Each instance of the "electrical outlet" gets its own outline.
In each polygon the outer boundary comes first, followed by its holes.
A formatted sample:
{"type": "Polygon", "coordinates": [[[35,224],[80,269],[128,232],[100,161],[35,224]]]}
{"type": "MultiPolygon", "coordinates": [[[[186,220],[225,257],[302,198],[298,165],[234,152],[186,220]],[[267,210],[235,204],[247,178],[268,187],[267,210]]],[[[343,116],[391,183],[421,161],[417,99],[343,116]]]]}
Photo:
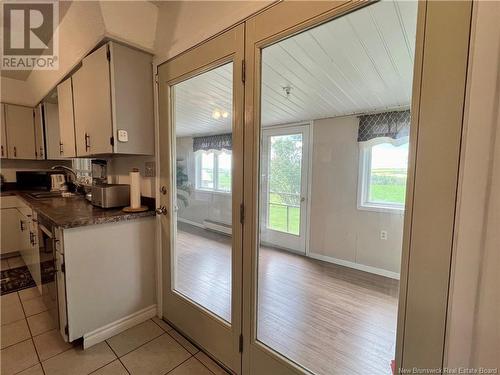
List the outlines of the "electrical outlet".
{"type": "Polygon", "coordinates": [[[146,162],[145,165],[145,177],[155,177],[156,175],[155,166],[155,162],[146,162]]]}
{"type": "Polygon", "coordinates": [[[380,239],[383,240],[387,240],[387,238],[388,234],[386,230],[381,230],[380,233],[380,239]]]}

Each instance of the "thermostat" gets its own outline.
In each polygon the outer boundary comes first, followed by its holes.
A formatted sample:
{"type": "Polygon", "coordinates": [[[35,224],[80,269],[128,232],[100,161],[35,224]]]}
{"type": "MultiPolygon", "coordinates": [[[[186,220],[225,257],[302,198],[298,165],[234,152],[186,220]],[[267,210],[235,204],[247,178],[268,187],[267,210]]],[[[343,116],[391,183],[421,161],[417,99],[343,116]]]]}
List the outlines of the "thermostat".
{"type": "Polygon", "coordinates": [[[118,141],[121,142],[128,142],[128,132],[125,130],[118,130],[118,141]]]}

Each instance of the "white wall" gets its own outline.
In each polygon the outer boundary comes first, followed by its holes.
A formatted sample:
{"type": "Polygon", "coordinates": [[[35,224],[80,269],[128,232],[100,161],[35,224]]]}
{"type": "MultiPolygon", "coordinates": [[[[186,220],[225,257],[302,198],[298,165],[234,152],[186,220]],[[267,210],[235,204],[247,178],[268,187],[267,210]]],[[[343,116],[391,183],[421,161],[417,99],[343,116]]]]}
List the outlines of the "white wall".
{"type": "Polygon", "coordinates": [[[310,253],[338,260],[351,262],[399,274],[400,269],[403,225],[403,214],[366,211],[357,209],[357,195],[359,160],[359,148],[357,140],[358,125],[359,121],[357,117],[344,117],[318,120],[313,121],[312,180],[310,236],[310,253]],[[380,240],[380,230],[387,230],[388,240],[380,240]]]}

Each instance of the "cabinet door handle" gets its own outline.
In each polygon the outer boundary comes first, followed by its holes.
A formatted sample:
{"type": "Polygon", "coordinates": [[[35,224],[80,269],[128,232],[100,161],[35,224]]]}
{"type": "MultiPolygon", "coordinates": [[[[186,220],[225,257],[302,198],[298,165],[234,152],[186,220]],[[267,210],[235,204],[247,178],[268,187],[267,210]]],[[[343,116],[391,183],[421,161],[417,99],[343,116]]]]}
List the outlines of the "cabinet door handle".
{"type": "Polygon", "coordinates": [[[61,142],[59,143],[60,147],[60,150],[59,151],[61,155],[62,155],[64,151],[63,150],[63,143],[61,142]]]}
{"type": "Polygon", "coordinates": [[[1,155],[3,158],[4,154],[4,147],[5,146],[1,145],[1,155]]]}
{"type": "Polygon", "coordinates": [[[40,146],[40,157],[43,158],[43,146],[40,146]]]}
{"type": "Polygon", "coordinates": [[[87,152],[90,148],[90,137],[88,133],[85,133],[85,148],[87,152]]]}
{"type": "Polygon", "coordinates": [[[25,230],[25,224],[23,220],[20,220],[20,230],[23,231],[25,230]]]}
{"type": "Polygon", "coordinates": [[[15,145],[13,148],[14,153],[14,157],[17,157],[17,149],[15,145]]]}

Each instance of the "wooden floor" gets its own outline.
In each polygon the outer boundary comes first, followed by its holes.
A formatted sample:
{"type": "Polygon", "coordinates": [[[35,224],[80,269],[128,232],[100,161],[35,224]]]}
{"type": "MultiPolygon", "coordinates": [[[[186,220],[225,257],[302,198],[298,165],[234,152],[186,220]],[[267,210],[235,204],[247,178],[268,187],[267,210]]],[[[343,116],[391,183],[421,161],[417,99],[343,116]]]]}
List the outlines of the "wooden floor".
{"type": "MultiPolygon", "coordinates": [[[[394,358],[397,309],[398,282],[384,277],[300,256],[284,251],[261,247],[259,255],[258,321],[257,334],[260,341],[295,362],[317,374],[390,374],[390,361],[394,358]]],[[[178,230],[178,257],[177,290],[203,306],[229,321],[230,313],[230,238],[180,223],[178,230]]]]}

